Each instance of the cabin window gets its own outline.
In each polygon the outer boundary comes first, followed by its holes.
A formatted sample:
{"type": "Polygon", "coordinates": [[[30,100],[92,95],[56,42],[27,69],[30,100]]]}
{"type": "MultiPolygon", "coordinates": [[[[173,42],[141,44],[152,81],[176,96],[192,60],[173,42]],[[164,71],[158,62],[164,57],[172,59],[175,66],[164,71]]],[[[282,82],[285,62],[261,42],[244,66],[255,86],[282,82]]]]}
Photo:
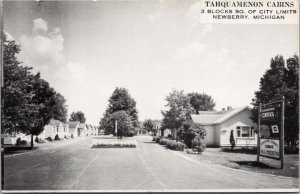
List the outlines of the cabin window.
{"type": "Polygon", "coordinates": [[[246,126],[237,126],[237,137],[246,138],[253,138],[254,136],[254,127],[246,126]]]}

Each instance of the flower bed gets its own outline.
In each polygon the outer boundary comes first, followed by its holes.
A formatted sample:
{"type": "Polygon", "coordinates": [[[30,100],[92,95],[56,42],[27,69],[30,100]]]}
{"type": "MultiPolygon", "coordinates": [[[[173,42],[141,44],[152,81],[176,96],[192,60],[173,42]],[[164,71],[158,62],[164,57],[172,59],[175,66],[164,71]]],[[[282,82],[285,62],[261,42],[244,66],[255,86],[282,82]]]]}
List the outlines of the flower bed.
{"type": "Polygon", "coordinates": [[[117,143],[111,142],[113,143],[98,143],[93,145],[92,148],[136,148],[136,144],[132,143],[117,143]]]}

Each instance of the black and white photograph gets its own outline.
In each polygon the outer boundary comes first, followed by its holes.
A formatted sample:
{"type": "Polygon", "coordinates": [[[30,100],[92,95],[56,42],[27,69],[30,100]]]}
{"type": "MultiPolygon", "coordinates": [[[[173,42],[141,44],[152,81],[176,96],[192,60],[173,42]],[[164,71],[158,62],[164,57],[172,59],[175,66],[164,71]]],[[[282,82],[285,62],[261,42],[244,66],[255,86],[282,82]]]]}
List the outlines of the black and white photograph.
{"type": "Polygon", "coordinates": [[[98,0],[0,0],[1,15],[1,193],[30,193],[47,192],[51,193],[106,192],[299,192],[299,0],[98,0]]]}

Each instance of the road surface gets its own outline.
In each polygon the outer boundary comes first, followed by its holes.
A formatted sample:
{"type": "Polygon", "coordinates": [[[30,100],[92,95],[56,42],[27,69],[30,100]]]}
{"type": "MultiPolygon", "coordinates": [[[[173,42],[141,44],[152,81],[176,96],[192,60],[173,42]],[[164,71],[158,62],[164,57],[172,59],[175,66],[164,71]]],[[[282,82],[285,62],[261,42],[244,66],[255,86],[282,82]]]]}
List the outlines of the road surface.
{"type": "Polygon", "coordinates": [[[20,155],[4,157],[4,189],[7,190],[113,190],[131,190],[152,191],[183,190],[222,189],[287,189],[298,188],[298,179],[294,178],[286,178],[235,170],[214,165],[205,164],[186,158],[183,154],[178,151],[172,151],[167,149],[162,146],[152,142],[150,136],[133,137],[138,141],[137,148],[105,148],[99,149],[91,148],[92,143],[96,137],[91,137],[72,143],[61,146],[53,146],[28,153],[20,155]]]}

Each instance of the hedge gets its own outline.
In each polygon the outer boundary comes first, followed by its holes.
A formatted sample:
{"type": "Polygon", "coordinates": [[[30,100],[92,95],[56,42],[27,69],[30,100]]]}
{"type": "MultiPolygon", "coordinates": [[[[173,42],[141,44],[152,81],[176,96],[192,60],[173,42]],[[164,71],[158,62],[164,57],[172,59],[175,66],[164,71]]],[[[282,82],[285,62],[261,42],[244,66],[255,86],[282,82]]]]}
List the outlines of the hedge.
{"type": "Polygon", "coordinates": [[[91,147],[94,148],[136,148],[136,145],[135,144],[127,143],[120,143],[112,144],[98,143],[99,144],[95,144],[91,147]]]}
{"type": "Polygon", "coordinates": [[[178,150],[182,151],[187,147],[184,143],[177,141],[164,138],[157,138],[153,141],[158,141],[158,143],[162,145],[166,145],[167,148],[174,150],[178,150]]]}

